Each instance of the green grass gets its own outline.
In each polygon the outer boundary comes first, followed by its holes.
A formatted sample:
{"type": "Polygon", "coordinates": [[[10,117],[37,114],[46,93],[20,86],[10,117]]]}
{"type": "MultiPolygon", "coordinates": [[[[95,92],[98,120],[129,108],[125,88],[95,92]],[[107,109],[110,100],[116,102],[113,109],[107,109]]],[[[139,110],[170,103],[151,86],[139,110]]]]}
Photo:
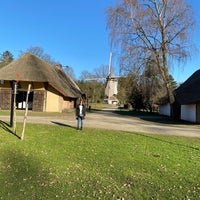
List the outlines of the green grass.
{"type": "Polygon", "coordinates": [[[92,110],[97,110],[108,109],[117,108],[117,105],[112,104],[98,103],[89,103],[89,105],[90,105],[92,110]]]}
{"type": "MultiPolygon", "coordinates": [[[[72,109],[67,112],[59,113],[61,112],[36,112],[29,110],[28,112],[28,116],[37,116],[44,117],[55,116],[53,117],[58,116],[63,116],[74,115],[74,109],[72,109]]],[[[10,115],[10,111],[6,110],[0,110],[0,116],[8,116],[10,115]]],[[[25,112],[25,110],[16,110],[16,115],[19,116],[24,116],[25,112]]]]}
{"type": "MultiPolygon", "coordinates": [[[[147,134],[143,133],[134,133],[94,129],[87,129],[80,131],[68,127],[51,125],[27,124],[25,135],[25,139],[22,141],[8,131],[9,127],[1,124],[0,133],[0,199],[12,200],[29,199],[75,199],[79,200],[84,199],[95,199],[115,200],[120,198],[125,200],[162,199],[200,199],[200,139],[194,138],[179,137],[147,134]]],[[[21,135],[22,124],[17,124],[17,134],[21,135]]]]}
{"type": "Polygon", "coordinates": [[[158,112],[151,112],[143,111],[139,111],[124,109],[119,109],[115,111],[117,113],[121,115],[134,116],[157,116],[159,115],[158,112]]]}

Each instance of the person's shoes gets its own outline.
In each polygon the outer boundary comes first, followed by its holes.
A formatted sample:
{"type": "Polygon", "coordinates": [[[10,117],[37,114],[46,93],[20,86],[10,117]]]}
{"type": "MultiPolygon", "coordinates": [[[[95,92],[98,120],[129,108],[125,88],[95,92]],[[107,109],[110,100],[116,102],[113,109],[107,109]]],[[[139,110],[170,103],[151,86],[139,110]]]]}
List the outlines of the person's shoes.
{"type": "Polygon", "coordinates": [[[78,130],[82,130],[82,127],[78,128],[80,127],[75,128],[78,130]]]}

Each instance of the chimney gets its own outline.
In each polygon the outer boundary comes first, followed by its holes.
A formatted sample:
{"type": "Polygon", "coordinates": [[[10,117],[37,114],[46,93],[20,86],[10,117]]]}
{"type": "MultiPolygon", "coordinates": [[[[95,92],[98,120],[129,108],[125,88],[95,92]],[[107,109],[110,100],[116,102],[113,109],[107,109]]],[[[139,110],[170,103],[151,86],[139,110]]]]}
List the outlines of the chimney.
{"type": "Polygon", "coordinates": [[[56,67],[58,70],[62,71],[62,65],[61,64],[57,64],[56,67]]]}

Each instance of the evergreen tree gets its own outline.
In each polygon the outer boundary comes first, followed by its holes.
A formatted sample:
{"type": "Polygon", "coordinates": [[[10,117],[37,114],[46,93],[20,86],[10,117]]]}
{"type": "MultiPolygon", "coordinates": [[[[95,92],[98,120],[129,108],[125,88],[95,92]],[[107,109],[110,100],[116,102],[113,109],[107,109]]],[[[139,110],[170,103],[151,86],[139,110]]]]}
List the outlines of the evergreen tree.
{"type": "Polygon", "coordinates": [[[13,55],[8,51],[6,51],[2,53],[0,57],[0,68],[7,65],[13,61],[14,60],[13,55]]]}

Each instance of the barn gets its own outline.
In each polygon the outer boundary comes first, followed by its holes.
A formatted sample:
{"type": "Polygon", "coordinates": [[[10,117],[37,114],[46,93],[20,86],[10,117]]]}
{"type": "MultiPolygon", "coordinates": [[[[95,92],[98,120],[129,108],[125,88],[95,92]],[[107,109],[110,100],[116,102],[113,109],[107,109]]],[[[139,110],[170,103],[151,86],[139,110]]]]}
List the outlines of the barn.
{"type": "Polygon", "coordinates": [[[192,74],[189,78],[174,91],[175,97],[177,102],[180,106],[180,119],[196,123],[200,123],[200,70],[198,70],[192,74]]]}
{"type": "MultiPolygon", "coordinates": [[[[179,119],[195,123],[200,123],[200,70],[195,71],[190,77],[175,90],[174,91],[175,102],[174,105],[176,105],[176,112],[175,114],[179,119]]],[[[164,103],[159,106],[159,113],[163,115],[171,116],[172,115],[171,111],[172,111],[170,103],[165,101],[164,103]]]]}
{"type": "Polygon", "coordinates": [[[26,53],[18,59],[14,61],[0,69],[0,110],[11,110],[11,105],[13,90],[13,81],[18,81],[18,86],[16,98],[16,109],[25,109],[25,104],[28,86],[31,83],[31,91],[29,95],[29,99],[28,106],[29,110],[41,112],[63,112],[67,110],[75,107],[76,101],[82,94],[79,88],[72,78],[64,73],[61,66],[62,65],[54,66],[48,63],[34,55],[30,53],[26,53]]]}

